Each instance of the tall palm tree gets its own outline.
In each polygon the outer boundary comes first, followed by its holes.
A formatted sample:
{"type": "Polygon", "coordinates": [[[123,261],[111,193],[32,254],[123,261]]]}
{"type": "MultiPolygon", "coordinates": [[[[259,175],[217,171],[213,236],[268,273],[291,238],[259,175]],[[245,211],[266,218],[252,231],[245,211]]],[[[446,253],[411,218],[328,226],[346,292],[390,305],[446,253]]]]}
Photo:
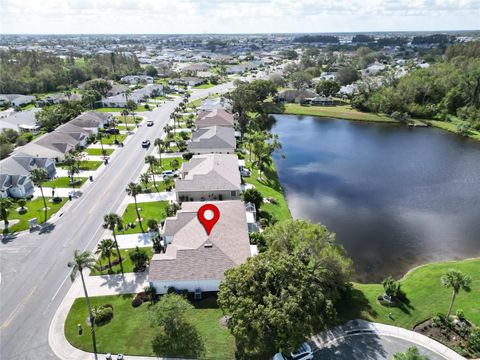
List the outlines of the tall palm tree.
{"type": "Polygon", "coordinates": [[[158,191],[158,189],[156,185],[155,174],[156,174],[155,169],[155,167],[157,164],[158,163],[156,158],[152,155],[149,155],[145,157],[145,163],[149,165],[149,168],[151,172],[153,181],[153,184],[156,190],[158,191]]]}
{"type": "Polygon", "coordinates": [[[129,115],[129,111],[127,109],[123,109],[125,110],[122,110],[121,114],[124,118],[125,125],[126,131],[128,134],[128,129],[127,116],[129,115]]]}
{"type": "Polygon", "coordinates": [[[68,166],[67,172],[69,177],[70,177],[70,181],[73,189],[75,188],[75,178],[74,180],[75,175],[80,173],[80,166],[79,166],[77,161],[68,166]]]}
{"type": "Polygon", "coordinates": [[[103,143],[104,133],[100,131],[98,131],[98,133],[96,135],[96,139],[100,142],[102,155],[105,156],[106,154],[106,153],[104,149],[103,143]]]}
{"type": "Polygon", "coordinates": [[[4,222],[4,231],[7,232],[8,230],[8,226],[9,222],[8,220],[9,210],[12,206],[13,205],[12,201],[8,198],[0,198],[0,216],[1,218],[4,222]]]}
{"type": "Polygon", "coordinates": [[[142,173],[140,176],[140,181],[144,186],[144,187],[146,191],[148,189],[149,179],[150,181],[149,176],[147,173],[142,173]]]}
{"type": "Polygon", "coordinates": [[[44,207],[44,222],[48,221],[47,220],[47,214],[48,210],[45,197],[43,192],[43,188],[42,184],[48,180],[48,174],[46,170],[42,168],[35,168],[30,171],[30,177],[32,181],[35,186],[39,187],[43,201],[44,207]]]}
{"type": "Polygon", "coordinates": [[[441,277],[441,282],[444,287],[453,289],[452,296],[449,308],[446,316],[447,320],[449,319],[453,305],[454,301],[460,290],[463,290],[469,293],[470,289],[471,280],[470,276],[464,274],[458,270],[450,269],[441,277]]]}
{"type": "Polygon", "coordinates": [[[159,165],[162,166],[162,153],[164,150],[164,148],[165,144],[163,140],[159,138],[156,138],[154,141],[154,145],[158,147],[159,161],[159,165]]]}
{"type": "Polygon", "coordinates": [[[84,269],[93,269],[95,265],[96,261],[92,254],[88,251],[81,252],[78,250],[74,250],[74,257],[73,261],[68,263],[68,267],[72,268],[70,276],[73,283],[75,279],[77,273],[80,273],[81,278],[85,296],[88,308],[89,317],[91,328],[93,348],[96,360],[97,358],[97,352],[95,334],[95,327],[94,318],[90,301],[84,279],[83,272],[84,269]]]}
{"type": "Polygon", "coordinates": [[[112,270],[111,257],[113,253],[113,249],[115,245],[113,241],[110,239],[103,239],[98,245],[97,247],[96,254],[100,254],[100,257],[104,259],[108,259],[108,261],[109,269],[112,270]]]}
{"type": "Polygon", "coordinates": [[[117,253],[117,254],[120,264],[122,274],[124,273],[123,268],[122,260],[116,236],[116,231],[118,230],[122,230],[123,228],[122,218],[118,215],[114,213],[111,213],[104,215],[104,219],[103,228],[111,230],[113,235],[115,245],[117,253]]]}
{"type": "Polygon", "coordinates": [[[135,183],[132,182],[128,184],[126,189],[127,195],[132,196],[134,199],[135,208],[137,216],[138,221],[143,234],[145,232],[143,228],[143,227],[138,207],[137,201],[137,197],[141,192],[141,186],[135,183]]]}

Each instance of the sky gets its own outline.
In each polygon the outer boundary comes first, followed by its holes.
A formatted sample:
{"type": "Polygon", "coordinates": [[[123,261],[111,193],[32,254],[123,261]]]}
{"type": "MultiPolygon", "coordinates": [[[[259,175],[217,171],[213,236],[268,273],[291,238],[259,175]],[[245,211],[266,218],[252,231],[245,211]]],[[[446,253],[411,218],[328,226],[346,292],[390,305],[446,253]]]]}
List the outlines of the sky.
{"type": "Polygon", "coordinates": [[[123,34],[144,33],[153,34],[206,33],[261,33],[324,32],[399,31],[469,30],[480,30],[480,0],[0,0],[0,34],[88,34],[92,33],[123,34]]]}

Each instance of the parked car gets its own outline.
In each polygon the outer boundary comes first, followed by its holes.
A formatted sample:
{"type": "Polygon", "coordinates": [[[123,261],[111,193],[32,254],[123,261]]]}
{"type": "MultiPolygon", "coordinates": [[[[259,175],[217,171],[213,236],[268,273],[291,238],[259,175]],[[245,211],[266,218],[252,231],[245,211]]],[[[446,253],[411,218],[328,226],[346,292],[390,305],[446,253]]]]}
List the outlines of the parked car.
{"type": "Polygon", "coordinates": [[[151,143],[150,140],[144,140],[142,143],[142,147],[144,148],[148,148],[149,147],[151,143]]]}
{"type": "Polygon", "coordinates": [[[113,134],[111,135],[117,134],[117,136],[120,132],[118,128],[108,128],[110,129],[105,129],[105,133],[108,134],[113,134]]]}
{"type": "Polygon", "coordinates": [[[152,120],[148,120],[146,124],[149,128],[150,127],[154,125],[154,122],[152,120]]]}
{"type": "Polygon", "coordinates": [[[305,342],[295,351],[290,354],[291,355],[286,355],[282,353],[278,353],[274,355],[273,360],[312,360],[314,356],[311,347],[308,343],[305,342]]]}
{"type": "Polygon", "coordinates": [[[178,177],[179,173],[178,171],[167,170],[165,171],[164,171],[160,174],[164,177],[178,177]]]}

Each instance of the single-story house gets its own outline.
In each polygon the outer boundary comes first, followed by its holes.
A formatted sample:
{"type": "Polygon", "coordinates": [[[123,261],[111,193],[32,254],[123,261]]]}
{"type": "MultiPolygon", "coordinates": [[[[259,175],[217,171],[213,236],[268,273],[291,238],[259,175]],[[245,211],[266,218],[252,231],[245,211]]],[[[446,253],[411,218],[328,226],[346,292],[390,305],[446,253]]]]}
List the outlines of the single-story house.
{"type": "Polygon", "coordinates": [[[181,69],[182,72],[193,72],[206,71],[211,68],[210,64],[203,62],[199,63],[194,63],[186,66],[181,69]]]}
{"type": "Polygon", "coordinates": [[[199,292],[218,291],[226,270],[240,265],[256,252],[250,247],[244,202],[237,200],[232,201],[212,202],[220,210],[220,218],[208,236],[202,225],[198,220],[197,215],[198,209],[205,203],[199,202],[182,203],[182,209],[178,211],[175,217],[166,219],[161,233],[166,249],[164,253],[154,255],[150,263],[148,279],[151,286],[155,288],[158,294],[166,294],[170,286],[180,290],[185,289],[191,292],[199,292]]]}
{"type": "Polygon", "coordinates": [[[8,115],[4,117],[0,118],[0,130],[7,128],[13,129],[19,131],[26,131],[37,132],[40,128],[36,125],[36,121],[35,114],[41,110],[37,108],[33,108],[33,109],[21,111],[13,111],[8,115]]]}
{"type": "Polygon", "coordinates": [[[213,153],[230,154],[234,153],[236,146],[235,130],[231,127],[215,126],[211,126],[209,127],[199,128],[192,133],[192,138],[187,147],[189,152],[195,154],[206,154],[213,153]]]}
{"type": "Polygon", "coordinates": [[[309,90],[285,90],[276,95],[274,99],[277,102],[285,102],[289,103],[296,102],[300,103],[303,99],[308,98],[314,98],[318,95],[313,91],[309,90]]]}
{"type": "Polygon", "coordinates": [[[35,97],[34,96],[18,94],[0,94],[0,105],[5,105],[9,103],[14,107],[16,106],[20,106],[27,105],[34,102],[35,101],[35,97]]]}
{"type": "Polygon", "coordinates": [[[335,105],[335,101],[331,97],[317,96],[313,98],[306,98],[302,100],[302,104],[307,104],[323,106],[331,106],[335,105]]]}
{"type": "Polygon", "coordinates": [[[198,110],[199,113],[211,111],[217,109],[223,109],[227,111],[231,112],[232,108],[232,104],[231,100],[221,97],[223,98],[209,98],[202,100],[200,106],[198,110]]]}
{"type": "Polygon", "coordinates": [[[132,85],[135,85],[141,82],[143,82],[149,84],[153,84],[153,77],[146,75],[129,75],[121,78],[120,81],[128,83],[132,85]]]}
{"type": "Polygon", "coordinates": [[[233,114],[223,109],[215,109],[207,112],[203,112],[199,114],[195,124],[197,128],[201,128],[205,127],[216,126],[234,127],[236,123],[236,120],[233,114]]]}
{"type": "Polygon", "coordinates": [[[72,93],[72,94],[68,96],[64,93],[53,93],[55,94],[50,94],[41,99],[36,102],[37,106],[41,107],[46,105],[50,105],[57,104],[63,101],[79,101],[83,98],[80,94],[76,93],[72,93]]]}
{"type": "Polygon", "coordinates": [[[107,92],[106,96],[108,97],[116,95],[123,93],[129,88],[128,86],[124,84],[119,84],[111,82],[111,89],[107,92]]]}
{"type": "Polygon", "coordinates": [[[200,85],[206,83],[206,79],[199,78],[195,77],[180,77],[182,78],[177,78],[169,80],[169,84],[176,85],[195,86],[200,85]]]}
{"type": "Polygon", "coordinates": [[[241,181],[238,163],[238,156],[231,154],[206,154],[202,155],[195,155],[187,162],[182,164],[180,171],[180,178],[176,180],[176,198],[178,202],[189,201],[201,201],[224,200],[239,199],[241,188],[241,181]]]}
{"type": "Polygon", "coordinates": [[[71,124],[80,127],[89,132],[94,134],[98,133],[98,129],[104,127],[114,119],[112,115],[108,113],[90,111],[82,114],[78,116],[69,122],[71,124]]]}
{"type": "MultiPolygon", "coordinates": [[[[164,87],[159,84],[150,84],[140,89],[134,90],[128,97],[128,101],[132,100],[136,103],[139,103],[145,101],[150,97],[154,97],[159,96],[164,94],[164,87]]],[[[124,93],[104,98],[102,101],[103,106],[108,107],[127,107],[127,98],[124,93]]]]}
{"type": "Polygon", "coordinates": [[[19,198],[24,197],[32,193],[34,187],[29,175],[31,170],[35,168],[42,168],[46,170],[50,179],[56,174],[55,161],[49,158],[33,157],[23,153],[19,153],[0,161],[0,197],[4,197],[9,196],[15,198],[19,198]]]}

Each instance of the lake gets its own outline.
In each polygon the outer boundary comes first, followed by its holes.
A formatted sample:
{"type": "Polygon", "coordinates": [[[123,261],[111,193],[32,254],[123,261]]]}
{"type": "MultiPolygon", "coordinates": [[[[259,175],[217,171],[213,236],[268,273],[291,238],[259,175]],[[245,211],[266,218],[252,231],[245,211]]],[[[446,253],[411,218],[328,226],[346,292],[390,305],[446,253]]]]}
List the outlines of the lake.
{"type": "Polygon", "coordinates": [[[428,262],[480,256],[480,143],[433,128],[410,128],[389,124],[358,122],[304,116],[276,115],[272,132],[279,135],[285,160],[280,154],[275,154],[275,162],[293,217],[322,223],[337,234],[337,241],[343,245],[354,262],[356,272],[355,279],[364,282],[378,282],[388,275],[399,277],[414,266],[428,262]]]}

